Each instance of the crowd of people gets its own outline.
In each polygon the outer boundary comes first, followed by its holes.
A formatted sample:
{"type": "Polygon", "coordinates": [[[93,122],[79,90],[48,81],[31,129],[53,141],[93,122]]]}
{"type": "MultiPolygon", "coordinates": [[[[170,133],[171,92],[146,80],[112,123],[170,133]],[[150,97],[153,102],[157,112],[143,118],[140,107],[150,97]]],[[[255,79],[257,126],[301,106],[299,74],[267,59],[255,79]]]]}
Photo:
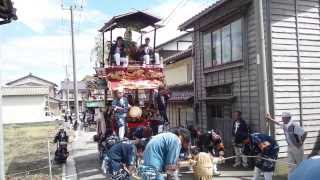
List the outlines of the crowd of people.
{"type": "MultiPolygon", "coordinates": [[[[116,93],[116,97],[112,103],[112,109],[114,112],[117,130],[117,134],[111,130],[105,133],[104,139],[99,142],[105,141],[107,145],[108,137],[116,137],[108,148],[105,148],[102,154],[105,170],[115,177],[130,176],[128,175],[138,171],[141,177],[153,176],[160,180],[164,179],[164,175],[175,177],[179,168],[186,166],[194,167],[194,175],[200,179],[204,179],[221,174],[218,170],[217,164],[225,162],[225,149],[223,139],[223,134],[217,129],[213,129],[209,131],[203,131],[193,126],[186,128],[182,127],[172,128],[168,131],[154,132],[152,128],[148,126],[139,127],[128,130],[126,121],[128,112],[130,108],[130,104],[124,95],[124,91],[118,90],[116,93]],[[143,160],[139,167],[138,159],[143,160]]],[[[253,180],[258,180],[261,173],[266,180],[271,180],[272,178],[279,152],[279,146],[276,140],[272,137],[266,134],[260,133],[250,133],[249,128],[240,111],[235,111],[232,116],[233,117],[232,136],[233,147],[235,161],[232,167],[239,167],[248,168],[250,164],[247,157],[255,158],[253,180]]],[[[288,146],[288,161],[290,173],[295,169],[294,165],[298,165],[303,160],[303,143],[306,137],[303,128],[293,123],[290,113],[282,113],[282,122],[274,120],[269,114],[266,114],[266,121],[273,122],[283,128],[288,146]]],[[[156,106],[162,118],[162,122],[169,122],[166,112],[166,97],[161,97],[160,93],[155,98],[156,106]]]]}

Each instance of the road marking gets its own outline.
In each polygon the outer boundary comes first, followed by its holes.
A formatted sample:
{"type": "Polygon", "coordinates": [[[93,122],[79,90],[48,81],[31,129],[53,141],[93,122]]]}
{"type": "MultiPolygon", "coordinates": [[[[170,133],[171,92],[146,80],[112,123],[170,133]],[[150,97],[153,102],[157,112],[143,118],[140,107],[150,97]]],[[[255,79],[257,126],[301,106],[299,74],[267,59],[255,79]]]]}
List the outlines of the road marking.
{"type": "Polygon", "coordinates": [[[65,162],[62,166],[62,180],[66,180],[66,164],[65,162]]]}

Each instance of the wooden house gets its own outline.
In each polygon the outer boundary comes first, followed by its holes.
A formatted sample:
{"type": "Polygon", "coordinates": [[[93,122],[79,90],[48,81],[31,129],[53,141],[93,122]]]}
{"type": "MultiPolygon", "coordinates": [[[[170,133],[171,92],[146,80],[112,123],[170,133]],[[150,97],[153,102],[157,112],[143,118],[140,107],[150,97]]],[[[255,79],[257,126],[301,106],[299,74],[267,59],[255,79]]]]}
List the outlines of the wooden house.
{"type": "Polygon", "coordinates": [[[193,97],[194,93],[193,80],[192,40],[192,33],[187,33],[176,37],[168,41],[157,46],[156,49],[160,56],[163,60],[166,85],[167,85],[171,93],[171,96],[168,102],[167,113],[171,126],[182,126],[186,127],[195,124],[194,120],[193,97]]]}
{"type": "MultiPolygon", "coordinates": [[[[290,112],[294,121],[303,126],[308,133],[304,148],[306,154],[317,153],[319,149],[320,113],[320,23],[319,9],[320,2],[316,0],[262,0],[262,7],[257,5],[258,0],[220,0],[181,25],[178,29],[193,32],[194,62],[195,79],[194,77],[195,94],[194,99],[197,115],[196,121],[204,128],[216,128],[222,130],[227,147],[231,147],[231,130],[232,124],[231,115],[232,111],[239,110],[243,112],[243,117],[250,126],[252,132],[269,132],[264,117],[267,108],[280,121],[282,111],[290,112]],[[259,50],[264,50],[266,54],[261,54],[259,50]],[[267,71],[263,71],[263,64],[267,71]],[[265,36],[260,36],[262,31],[265,36]]],[[[287,147],[283,130],[276,126],[271,126],[271,133],[280,145],[280,156],[285,156],[287,147]]]]}

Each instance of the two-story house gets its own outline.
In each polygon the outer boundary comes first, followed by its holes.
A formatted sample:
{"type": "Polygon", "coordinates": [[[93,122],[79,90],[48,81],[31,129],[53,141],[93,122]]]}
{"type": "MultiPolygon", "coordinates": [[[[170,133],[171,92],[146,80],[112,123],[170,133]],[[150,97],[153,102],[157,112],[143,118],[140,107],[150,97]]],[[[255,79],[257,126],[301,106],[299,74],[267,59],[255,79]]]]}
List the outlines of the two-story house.
{"type": "Polygon", "coordinates": [[[3,103],[3,115],[4,123],[17,123],[38,122],[47,121],[51,120],[52,115],[58,115],[60,111],[59,108],[59,101],[56,97],[56,91],[57,85],[54,83],[41,78],[34,75],[30,73],[29,75],[23,77],[13,81],[7,83],[6,86],[2,87],[3,103]]]}
{"type": "MultiPolygon", "coordinates": [[[[319,12],[320,2],[311,0],[270,0],[262,1],[262,7],[255,0],[220,0],[179,26],[181,30],[192,30],[193,34],[194,53],[195,91],[195,105],[199,110],[197,121],[203,128],[217,128],[222,131],[227,147],[231,147],[231,112],[237,110],[242,111],[244,117],[253,132],[263,132],[268,133],[265,117],[265,111],[270,109],[271,113],[279,120],[283,111],[290,112],[294,121],[303,126],[308,133],[304,148],[307,154],[318,152],[320,122],[320,60],[320,19],[319,12]],[[265,72],[263,66],[267,67],[265,72]]],[[[287,145],[283,131],[280,127],[271,125],[271,133],[280,144],[280,156],[286,156],[287,145]]]]}
{"type": "Polygon", "coordinates": [[[164,66],[164,71],[166,84],[171,92],[171,96],[168,103],[168,107],[167,111],[168,117],[170,121],[171,126],[183,126],[194,125],[193,97],[194,92],[193,90],[193,86],[192,43],[192,34],[186,33],[159,45],[155,48],[158,53],[163,60],[164,66]]]}
{"type": "MultiPolygon", "coordinates": [[[[73,113],[75,110],[74,85],[73,81],[67,79],[63,81],[61,81],[61,88],[59,92],[60,97],[61,101],[62,110],[65,112],[68,110],[68,106],[71,113],[73,113]]],[[[85,107],[85,101],[88,100],[88,91],[87,86],[85,81],[78,81],[77,84],[78,92],[78,96],[79,112],[83,112],[85,107]]]]}

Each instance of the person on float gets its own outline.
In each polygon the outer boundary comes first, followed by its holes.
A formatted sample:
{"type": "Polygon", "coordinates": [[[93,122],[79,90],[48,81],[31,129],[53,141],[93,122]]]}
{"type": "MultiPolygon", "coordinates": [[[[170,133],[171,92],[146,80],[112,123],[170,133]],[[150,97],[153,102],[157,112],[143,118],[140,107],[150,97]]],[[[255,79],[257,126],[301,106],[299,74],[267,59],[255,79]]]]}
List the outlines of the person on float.
{"type": "Polygon", "coordinates": [[[116,43],[111,46],[110,53],[111,58],[114,62],[115,60],[116,65],[119,66],[123,63],[123,66],[126,67],[128,66],[128,57],[126,51],[125,53],[125,48],[123,38],[119,36],[120,37],[117,37],[116,43]]]}

